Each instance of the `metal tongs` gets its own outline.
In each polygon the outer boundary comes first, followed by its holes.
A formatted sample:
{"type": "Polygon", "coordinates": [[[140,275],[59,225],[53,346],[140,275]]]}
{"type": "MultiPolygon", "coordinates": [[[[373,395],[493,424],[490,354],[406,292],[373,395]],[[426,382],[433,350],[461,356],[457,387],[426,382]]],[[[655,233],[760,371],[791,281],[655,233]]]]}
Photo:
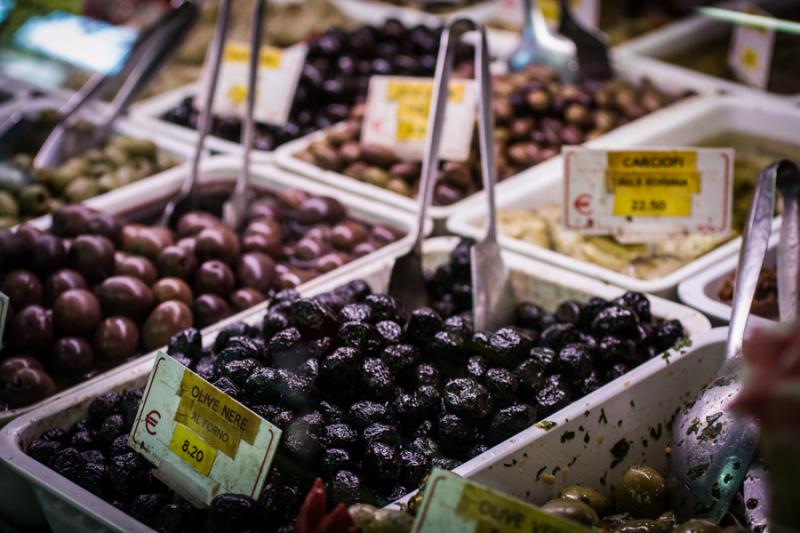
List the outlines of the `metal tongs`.
{"type": "MultiPolygon", "coordinates": [[[[199,18],[201,9],[194,1],[186,0],[164,14],[138,37],[119,72],[108,75],[95,74],[59,111],[60,121],[48,137],[34,159],[34,168],[50,168],[77,154],[106,142],[112,133],[112,124],[127,108],[140,92],[153,78],[177,49],[199,18]],[[82,111],[89,105],[101,98],[119,84],[119,89],[102,121],[90,128],[76,127],[82,111]]],[[[26,120],[20,116],[16,120],[26,120]]]]}
{"type": "Polygon", "coordinates": [[[483,183],[488,206],[488,229],[485,238],[473,246],[471,253],[473,300],[473,312],[475,328],[492,330],[510,323],[514,310],[514,301],[507,272],[497,244],[494,196],[494,186],[496,182],[496,167],[494,137],[494,120],[491,102],[491,79],[489,71],[489,53],[486,32],[483,26],[469,19],[456,18],[445,27],[441,39],[434,81],[422,167],[416,240],[410,251],[396,260],[390,277],[389,293],[396,298],[409,310],[427,304],[422,262],[422,246],[427,209],[431,200],[434,182],[438,169],[440,144],[446,109],[450,74],[452,70],[454,51],[459,38],[452,38],[452,34],[457,28],[461,34],[468,29],[477,29],[481,37],[475,58],[475,74],[480,94],[478,106],[479,138],[483,183]]]}
{"type": "MultiPolygon", "coordinates": [[[[198,124],[198,137],[191,167],[181,188],[170,201],[163,212],[160,222],[161,226],[168,226],[176,214],[190,210],[194,203],[194,194],[206,138],[209,132],[213,118],[213,104],[217,89],[223,52],[229,24],[231,0],[221,0],[218,11],[218,17],[210,53],[210,66],[204,100],[198,124]]],[[[248,88],[242,140],[244,146],[242,167],[232,194],[223,206],[223,220],[234,229],[240,228],[245,219],[249,200],[248,191],[250,158],[255,132],[253,113],[255,103],[259,56],[261,47],[263,28],[262,20],[266,5],[265,0],[255,0],[251,25],[248,88]]]]}
{"type": "Polygon", "coordinates": [[[508,59],[508,66],[510,71],[520,71],[531,65],[537,64],[549,66],[557,72],[561,81],[567,83],[573,82],[577,79],[578,69],[575,43],[568,39],[551,33],[546,21],[538,6],[533,0],[525,0],[522,2],[524,23],[520,43],[517,48],[508,59]]]}
{"type": "Polygon", "coordinates": [[[798,214],[798,197],[800,193],[800,167],[785,159],[771,165],[759,174],[740,253],[724,362],[712,381],[687,408],[678,413],[673,426],[668,486],[671,502],[680,522],[696,516],[718,522],[723,517],[747,473],[759,440],[759,432],[755,422],[736,418],[727,406],[741,389],[744,368],[741,351],[752,302],[768,247],[775,204],[776,188],[782,192],[785,206],[778,253],[778,285],[780,316],[782,322],[794,321],[798,315],[798,289],[800,282],[800,220],[798,214]]]}
{"type": "Polygon", "coordinates": [[[587,26],[577,19],[573,12],[570,0],[559,0],[560,18],[558,30],[560,34],[569,39],[575,44],[577,57],[578,71],[578,77],[583,80],[608,80],[614,75],[609,55],[608,39],[601,32],[587,26]]]}

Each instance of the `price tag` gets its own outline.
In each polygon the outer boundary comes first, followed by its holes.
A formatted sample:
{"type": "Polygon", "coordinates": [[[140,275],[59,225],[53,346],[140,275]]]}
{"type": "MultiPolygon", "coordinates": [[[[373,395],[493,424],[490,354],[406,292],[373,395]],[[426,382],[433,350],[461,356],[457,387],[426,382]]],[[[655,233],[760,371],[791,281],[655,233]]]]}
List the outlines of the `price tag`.
{"type": "MultiPolygon", "coordinates": [[[[254,112],[254,119],[259,122],[282,126],[288,119],[296,90],[305,60],[307,49],[305,45],[299,44],[285,49],[270,47],[262,47],[260,55],[254,112]]],[[[230,42],[225,44],[217,89],[212,107],[215,114],[226,114],[244,117],[246,108],[250,51],[249,44],[230,42]]],[[[210,69],[207,64],[205,68],[203,91],[207,90],[210,69]]]]}
{"type": "Polygon", "coordinates": [[[621,151],[568,147],[562,150],[564,161],[564,184],[563,223],[566,228],[586,234],[613,235],[621,242],[649,242],[662,238],[693,232],[709,234],[726,234],[730,232],[731,222],[734,154],[732,149],[702,148],[657,148],[633,151],[621,151]]]}
{"type": "MultiPolygon", "coordinates": [[[[520,28],[524,25],[523,0],[496,0],[495,18],[512,27],[520,28]]],[[[570,0],[573,11],[577,19],[592,28],[598,27],[601,7],[600,0],[570,0]]],[[[549,26],[555,28],[560,24],[560,10],[558,0],[539,0],[537,4],[549,26]]]]}
{"type": "MultiPolygon", "coordinates": [[[[378,145],[393,149],[399,157],[409,160],[419,160],[423,157],[433,86],[432,79],[394,76],[373,76],[370,80],[361,143],[378,145]]],[[[468,160],[476,115],[477,93],[474,80],[451,80],[449,88],[448,103],[445,115],[440,152],[442,159],[458,162],[468,160]]]]}
{"type": "MultiPolygon", "coordinates": [[[[728,56],[728,65],[738,79],[750,85],[764,89],[768,86],[775,40],[775,31],[743,25],[738,25],[733,29],[728,56]]],[[[750,4],[744,9],[747,13],[766,16],[772,16],[759,7],[750,4]]]]}
{"type": "Polygon", "coordinates": [[[226,492],[245,494],[257,499],[262,489],[280,440],[281,430],[268,422],[167,355],[160,352],[155,360],[128,444],[157,467],[155,475],[196,506],[209,504],[216,494],[226,492]]]}
{"type": "Polygon", "coordinates": [[[457,531],[469,533],[517,532],[532,533],[588,533],[592,531],[575,522],[546,513],[537,507],[456,475],[446,470],[434,469],[431,474],[424,490],[424,497],[412,529],[413,533],[440,533],[444,531],[457,531]]]}
{"type": "Polygon", "coordinates": [[[0,348],[3,344],[3,342],[6,320],[7,320],[8,310],[10,304],[10,300],[8,296],[0,291],[0,348]]]}

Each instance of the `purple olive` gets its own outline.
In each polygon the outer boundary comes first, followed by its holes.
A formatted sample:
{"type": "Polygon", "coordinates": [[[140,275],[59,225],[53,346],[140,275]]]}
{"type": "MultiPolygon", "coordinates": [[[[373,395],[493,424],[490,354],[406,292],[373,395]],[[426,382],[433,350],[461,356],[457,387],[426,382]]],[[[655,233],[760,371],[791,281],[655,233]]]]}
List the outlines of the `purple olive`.
{"type": "Polygon", "coordinates": [[[38,305],[42,303],[44,290],[38,277],[30,271],[24,270],[16,270],[7,274],[0,286],[0,290],[9,297],[11,304],[18,309],[22,309],[30,305],[38,305]]]}
{"type": "Polygon", "coordinates": [[[236,273],[237,279],[240,285],[244,287],[253,288],[263,293],[267,291],[271,285],[275,274],[275,262],[271,257],[265,254],[257,252],[250,252],[241,256],[236,273]]]}
{"type": "Polygon", "coordinates": [[[59,332],[65,335],[86,336],[92,333],[101,319],[101,308],[98,300],[93,293],[82,289],[72,289],[61,294],[55,301],[53,307],[53,321],[59,332]]]}
{"type": "Polygon", "coordinates": [[[234,275],[229,266],[223,262],[218,260],[210,260],[201,264],[197,270],[194,280],[194,289],[197,294],[207,293],[211,293],[226,297],[232,292],[235,286],[235,280],[234,275]]]}
{"type": "Polygon", "coordinates": [[[61,207],[52,214],[52,232],[58,236],[63,237],[76,237],[81,234],[85,230],[87,222],[94,214],[91,209],[78,204],[61,207]]]}
{"type": "Polygon", "coordinates": [[[175,300],[171,300],[160,304],[151,312],[144,324],[142,330],[143,345],[147,352],[166,345],[174,334],[189,328],[193,326],[193,317],[192,312],[188,306],[182,302],[175,300]]]}
{"type": "Polygon", "coordinates": [[[115,262],[114,245],[108,238],[96,235],[81,235],[72,241],[68,254],[70,267],[80,273],[90,282],[99,281],[109,276],[114,272],[115,262]]]}
{"type": "Polygon", "coordinates": [[[242,288],[235,291],[230,298],[230,302],[235,312],[240,312],[265,301],[265,296],[257,290],[252,288],[242,288]]]}
{"type": "Polygon", "coordinates": [[[105,364],[124,361],[137,353],[139,346],[140,334],[139,329],[135,323],[127,317],[119,316],[114,316],[105,319],[100,323],[95,331],[93,339],[93,345],[97,358],[105,364]]]}
{"type": "Polygon", "coordinates": [[[237,236],[229,229],[225,227],[203,229],[197,236],[195,246],[195,253],[199,262],[215,259],[222,261],[230,265],[236,264],[240,254],[240,244],[237,236]]]}
{"type": "Polygon", "coordinates": [[[57,374],[70,377],[74,377],[79,376],[91,370],[94,359],[94,351],[88,341],[79,337],[64,337],[56,341],[51,351],[48,361],[48,368],[57,374]]]}
{"type": "Polygon", "coordinates": [[[105,315],[121,315],[137,320],[144,318],[150,310],[153,304],[153,294],[149,287],[143,282],[137,278],[129,276],[112,276],[104,281],[97,290],[97,295],[105,315]]]}
{"type": "Polygon", "coordinates": [[[122,225],[113,215],[106,213],[93,213],[86,222],[84,233],[104,236],[113,242],[118,245],[121,241],[122,225]]]}
{"type": "Polygon", "coordinates": [[[215,216],[205,212],[194,211],[182,215],[175,226],[176,232],[179,237],[193,236],[198,234],[205,229],[210,228],[224,227],[223,222],[215,216]]]}
{"type": "Polygon", "coordinates": [[[114,275],[119,276],[130,276],[141,280],[144,284],[149,286],[156,282],[158,275],[152,261],[143,256],[127,255],[122,252],[116,254],[114,275]]]}
{"type": "Polygon", "coordinates": [[[190,305],[193,303],[193,294],[191,289],[185,281],[179,278],[162,278],[152,286],[152,292],[157,303],[162,303],[171,300],[178,300],[190,305]]]}
{"type": "Polygon", "coordinates": [[[220,321],[226,318],[232,314],[231,310],[226,301],[216,294],[201,294],[195,301],[192,307],[196,327],[203,328],[220,321]]]}
{"type": "Polygon", "coordinates": [[[42,234],[35,239],[32,243],[30,265],[36,271],[42,273],[48,273],[63,268],[66,264],[66,249],[61,238],[51,234],[42,234]]]}
{"type": "Polygon", "coordinates": [[[27,352],[38,354],[46,352],[53,343],[54,335],[54,317],[52,312],[38,305],[31,305],[16,313],[10,327],[10,344],[19,352],[27,352]]]}
{"type": "Polygon", "coordinates": [[[0,378],[0,398],[12,407],[20,407],[32,404],[53,395],[56,391],[56,386],[51,377],[42,370],[33,368],[21,368],[7,376],[0,378]]]}
{"type": "Polygon", "coordinates": [[[173,245],[163,249],[156,260],[156,264],[160,276],[165,277],[175,277],[185,279],[191,279],[198,265],[194,252],[187,249],[179,245],[173,245]]]}
{"type": "Polygon", "coordinates": [[[79,273],[73,270],[67,269],[62,269],[50,275],[46,280],[44,289],[46,301],[50,303],[54,302],[60,294],[68,290],[75,289],[87,289],[88,285],[84,277],[79,273]]]}

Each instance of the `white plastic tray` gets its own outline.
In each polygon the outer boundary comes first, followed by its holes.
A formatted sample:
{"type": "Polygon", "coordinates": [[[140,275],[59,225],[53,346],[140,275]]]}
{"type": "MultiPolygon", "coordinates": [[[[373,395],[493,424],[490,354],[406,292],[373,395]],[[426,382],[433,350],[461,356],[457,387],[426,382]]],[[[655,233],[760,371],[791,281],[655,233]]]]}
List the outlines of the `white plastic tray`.
{"type": "MultiPolygon", "coordinates": [[[[311,143],[323,139],[326,132],[322,130],[289,142],[277,148],[274,154],[276,164],[281,167],[358,195],[364,196],[401,209],[414,212],[417,208],[417,199],[407,197],[377,186],[365,183],[336,172],[325,170],[313,164],[297,159],[294,155],[308,147],[311,143]]],[[[714,88],[702,83],[675,83],[671,80],[651,76],[645,65],[636,59],[614,55],[614,63],[622,78],[635,81],[648,77],[656,82],[662,89],[672,92],[692,90],[700,94],[713,94],[714,88]]],[[[620,127],[586,144],[592,146],[614,137],[627,135],[635,138],[637,131],[641,131],[638,125],[644,121],[651,123],[665,120],[677,109],[698,98],[690,97],[620,127]]],[[[496,190],[498,194],[502,191],[516,188],[522,181],[526,182],[548,169],[555,169],[560,166],[559,157],[543,162],[497,184],[496,190]]],[[[430,206],[429,213],[437,226],[449,217],[476,207],[469,202],[473,195],[448,206],[430,206]]],[[[497,51],[501,55],[506,52],[507,47],[500,43],[497,51]]]]}
{"type": "MultiPolygon", "coordinates": [[[[30,482],[54,533],[70,531],[149,531],[146,527],[99,498],[26,455],[23,450],[45,430],[52,427],[67,428],[85,416],[92,399],[108,391],[142,387],[152,366],[153,353],[145,359],[122,367],[68,396],[63,396],[7,425],[0,433],[0,459],[30,482]]],[[[560,302],[568,298],[586,299],[592,296],[615,298],[624,290],[504,251],[517,298],[534,301],[551,310],[560,302]]],[[[664,361],[674,361],[685,356],[675,353],[667,358],[657,357],[554,415],[548,419],[560,420],[565,412],[584,411],[584,404],[621,393],[641,378],[654,375],[658,376],[671,366],[664,361]]],[[[709,321],[695,310],[653,296],[651,300],[652,313],[658,317],[681,320],[690,338],[696,339],[710,330],[709,321]]],[[[348,279],[363,278],[377,291],[386,288],[393,258],[385,258],[371,262],[345,277],[300,292],[307,296],[331,290],[348,279]]],[[[447,261],[449,253],[458,241],[454,238],[438,238],[425,241],[425,267],[432,268],[447,261]]],[[[501,443],[459,468],[460,472],[471,465],[491,465],[517,447],[521,436],[530,433],[526,431],[501,443]]],[[[226,324],[220,322],[203,336],[207,346],[213,341],[214,333],[226,324]]],[[[251,311],[242,318],[251,324],[261,320],[261,312],[251,311]]]]}
{"type": "MultiPolygon", "coordinates": [[[[638,146],[688,146],[722,132],[732,130],[785,141],[800,145],[800,131],[795,127],[800,119],[800,110],[766,98],[744,98],[729,96],[710,96],[693,99],[670,109],[641,119],[632,125],[610,133],[587,145],[602,148],[628,148],[638,146]]],[[[679,283],[713,266],[719,261],[737,253],[742,239],[733,239],[666,276],[649,280],[642,280],[526,242],[501,235],[499,239],[502,245],[514,251],[633,290],[675,298],[679,283]]],[[[497,205],[499,211],[510,209],[533,209],[546,204],[561,203],[563,196],[563,160],[559,157],[554,165],[523,179],[523,175],[511,178],[497,188],[497,205]]],[[[448,220],[448,229],[453,233],[476,237],[482,236],[484,231],[485,201],[482,194],[473,198],[448,220]]],[[[780,222],[776,219],[773,226],[777,228],[780,222]]]]}
{"type": "MultiPolygon", "coordinates": [[[[738,262],[738,252],[713,265],[694,276],[682,282],[678,288],[679,297],[682,302],[701,311],[714,322],[726,325],[730,320],[732,309],[730,304],[720,301],[716,296],[726,279],[737,270],[738,262]]],[[[774,232],[770,239],[770,245],[763,265],[775,269],[777,262],[777,247],[779,240],[779,232],[774,232]]],[[[752,314],[747,325],[765,325],[776,322],[752,314]]]]}
{"type": "MultiPolygon", "coordinates": [[[[626,42],[615,48],[621,55],[637,57],[659,78],[667,78],[689,83],[700,82],[716,86],[720,92],[759,97],[768,96],[788,102],[800,103],[800,95],[784,95],[770,92],[742,83],[721,78],[670,63],[663,58],[694,48],[699,50],[706,44],[714,40],[723,38],[732,25],[716,21],[701,15],[697,15],[671,23],[644,35],[626,42]]],[[[759,4],[772,13],[777,14],[790,7],[797,6],[796,0],[762,0],[750,3],[759,4]]],[[[748,3],[739,1],[724,3],[729,7],[748,3]]]]}
{"type": "Polygon", "coordinates": [[[406,25],[424,24],[429,25],[437,25],[459,17],[468,17],[478,21],[485,21],[493,15],[495,7],[493,1],[488,0],[463,8],[440,14],[435,14],[412,8],[395,5],[377,0],[332,0],[333,4],[348,17],[371,24],[382,24],[387,18],[397,18],[406,25]]]}

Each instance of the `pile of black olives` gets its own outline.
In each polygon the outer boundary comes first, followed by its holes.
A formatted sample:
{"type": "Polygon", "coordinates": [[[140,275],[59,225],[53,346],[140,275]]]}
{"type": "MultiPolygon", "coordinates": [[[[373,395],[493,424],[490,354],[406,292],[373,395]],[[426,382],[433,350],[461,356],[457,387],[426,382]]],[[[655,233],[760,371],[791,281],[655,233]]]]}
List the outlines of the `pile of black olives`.
{"type": "MultiPolygon", "coordinates": [[[[442,29],[419,25],[409,28],[396,19],[389,19],[381,26],[363,26],[352,30],[332,29],[309,41],[307,57],[295,95],[288,123],[280,127],[259,123],[253,145],[260,150],[271,150],[284,143],[348,118],[352,106],[365,100],[371,75],[433,76],[442,29]]],[[[196,129],[199,113],[191,96],[163,115],[164,120],[196,129]]],[[[241,120],[234,116],[215,116],[212,127],[213,135],[235,142],[241,140],[241,120]]],[[[465,65],[471,61],[471,47],[461,44],[456,51],[455,65],[465,65]]]]}
{"type": "MultiPolygon", "coordinates": [[[[234,323],[221,331],[211,346],[203,349],[200,333],[192,328],[172,337],[167,350],[173,357],[283,430],[281,446],[263,494],[248,512],[265,516],[269,523],[290,525],[316,475],[324,479],[333,502],[384,504],[411,492],[432,467],[453,468],[628,371],[632,367],[673,346],[684,334],[680,322],[653,319],[647,297],[632,292],[610,302],[596,297],[584,303],[565,301],[552,314],[530,302],[518,306],[516,325],[493,332],[473,331],[470,316],[470,241],[464,240],[454,250],[449,261],[427,277],[431,306],[404,311],[390,295],[372,292],[366,282],[357,279],[318,297],[302,298],[292,289],[277,293],[260,325],[234,323]]],[[[32,444],[27,453],[149,525],[176,532],[195,519],[151,476],[149,464],[125,446],[139,396],[133,392],[106,395],[91,405],[88,418],[66,431],[50,430],[32,444]],[[164,520],[165,514],[181,518],[180,526],[164,520]]]]}

